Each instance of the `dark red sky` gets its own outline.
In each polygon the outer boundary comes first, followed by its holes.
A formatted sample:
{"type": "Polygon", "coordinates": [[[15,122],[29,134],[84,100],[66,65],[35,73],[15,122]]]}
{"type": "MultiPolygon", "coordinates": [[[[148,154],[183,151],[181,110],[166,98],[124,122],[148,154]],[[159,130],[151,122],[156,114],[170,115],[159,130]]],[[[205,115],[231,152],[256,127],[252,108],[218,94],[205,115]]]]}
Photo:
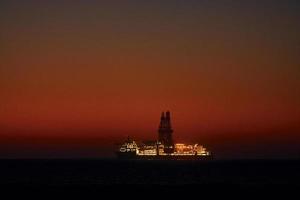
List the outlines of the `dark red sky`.
{"type": "Polygon", "coordinates": [[[114,143],[121,141],[128,135],[138,139],[156,138],[160,114],[164,110],[171,110],[176,141],[201,142],[221,158],[279,158],[300,157],[300,24],[299,3],[293,0],[283,1],[210,1],[206,0],[140,1],[25,1],[19,1],[1,1],[0,8],[0,157],[88,157],[110,155],[114,143]]]}

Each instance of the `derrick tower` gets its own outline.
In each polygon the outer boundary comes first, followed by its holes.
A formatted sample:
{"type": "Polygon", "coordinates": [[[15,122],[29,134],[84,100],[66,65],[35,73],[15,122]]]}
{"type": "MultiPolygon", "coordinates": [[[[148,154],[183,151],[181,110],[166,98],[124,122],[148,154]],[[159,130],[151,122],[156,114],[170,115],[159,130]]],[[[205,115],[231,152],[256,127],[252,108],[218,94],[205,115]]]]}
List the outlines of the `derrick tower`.
{"type": "Polygon", "coordinates": [[[173,131],[171,125],[171,118],[170,113],[168,110],[166,113],[162,112],[160,123],[158,131],[158,141],[162,143],[164,146],[164,152],[167,153],[173,153],[174,151],[173,135],[172,137],[173,131]]]}

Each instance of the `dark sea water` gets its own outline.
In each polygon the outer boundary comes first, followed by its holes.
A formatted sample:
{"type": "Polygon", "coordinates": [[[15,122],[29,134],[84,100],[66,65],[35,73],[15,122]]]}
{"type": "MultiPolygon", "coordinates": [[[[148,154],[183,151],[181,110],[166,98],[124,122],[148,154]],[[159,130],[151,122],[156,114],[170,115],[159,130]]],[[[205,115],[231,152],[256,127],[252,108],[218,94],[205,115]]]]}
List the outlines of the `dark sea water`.
{"type": "Polygon", "coordinates": [[[90,186],[113,185],[164,185],[168,186],[179,185],[226,185],[230,184],[237,185],[253,185],[257,186],[272,185],[289,185],[298,186],[300,178],[300,160],[244,160],[222,161],[138,161],[103,160],[83,159],[73,159],[68,160],[56,159],[40,160],[0,160],[0,185],[5,186],[64,186],[90,186]]]}

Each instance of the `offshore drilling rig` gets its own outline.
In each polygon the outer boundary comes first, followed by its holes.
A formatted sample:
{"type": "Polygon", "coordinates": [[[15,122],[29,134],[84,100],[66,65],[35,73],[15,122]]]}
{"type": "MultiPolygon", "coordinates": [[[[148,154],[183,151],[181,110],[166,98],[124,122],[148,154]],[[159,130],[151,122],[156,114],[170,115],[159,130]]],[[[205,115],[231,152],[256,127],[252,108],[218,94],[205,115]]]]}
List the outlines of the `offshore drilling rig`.
{"type": "Polygon", "coordinates": [[[174,143],[173,136],[173,130],[171,124],[171,115],[169,111],[165,112],[162,112],[159,125],[158,132],[158,136],[157,140],[145,142],[138,144],[133,140],[128,138],[126,142],[121,145],[116,153],[119,158],[131,159],[135,159],[160,160],[203,160],[212,159],[212,154],[208,151],[202,145],[194,144],[174,143]]]}

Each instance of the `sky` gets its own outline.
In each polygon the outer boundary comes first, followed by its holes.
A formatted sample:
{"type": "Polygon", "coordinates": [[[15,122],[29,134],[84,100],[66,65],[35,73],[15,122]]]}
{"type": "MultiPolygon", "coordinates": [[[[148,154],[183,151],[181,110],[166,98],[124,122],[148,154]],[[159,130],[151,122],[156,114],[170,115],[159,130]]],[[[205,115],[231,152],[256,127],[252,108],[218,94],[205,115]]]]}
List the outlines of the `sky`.
{"type": "Polygon", "coordinates": [[[300,158],[300,152],[300,2],[295,0],[240,0],[182,0],[148,1],[144,0],[100,1],[91,0],[59,1],[53,0],[37,1],[5,0],[0,3],[0,158],[73,157],[108,157],[113,155],[114,148],[129,135],[136,140],[156,139],[161,111],[171,110],[175,141],[199,143],[205,146],[221,159],[250,158],[300,158]]]}

